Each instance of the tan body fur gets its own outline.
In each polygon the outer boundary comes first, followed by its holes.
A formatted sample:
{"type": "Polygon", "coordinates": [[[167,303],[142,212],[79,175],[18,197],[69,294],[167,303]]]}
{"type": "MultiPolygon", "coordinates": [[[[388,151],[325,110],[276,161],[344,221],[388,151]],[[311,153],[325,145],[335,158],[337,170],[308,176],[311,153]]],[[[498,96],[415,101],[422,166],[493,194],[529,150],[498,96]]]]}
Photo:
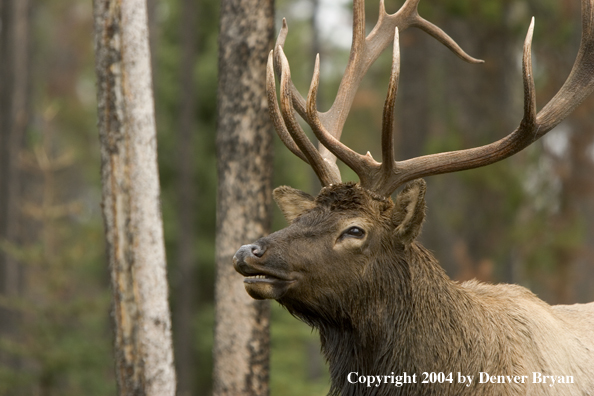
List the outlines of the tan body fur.
{"type": "MultiPolygon", "coordinates": [[[[445,386],[451,390],[440,389],[438,394],[469,395],[594,395],[594,303],[551,306],[545,303],[524,287],[505,284],[494,285],[470,281],[459,284],[446,279],[452,292],[448,297],[438,296],[439,302],[431,304],[434,308],[427,307],[429,322],[438,322],[444,326],[435,330],[444,334],[426,333],[428,338],[439,339],[452,356],[456,356],[459,349],[468,349],[468,356],[458,355],[460,361],[456,362],[452,359],[436,360],[432,362],[433,355],[420,365],[424,371],[443,371],[444,366],[449,366],[449,370],[474,375],[474,387],[445,386]],[[514,376],[528,376],[526,384],[477,384],[480,371],[493,375],[514,376]],[[532,383],[534,371],[543,375],[572,376],[576,384],[544,384],[532,383]],[[461,321],[454,326],[445,317],[444,307],[453,302],[452,309],[459,312],[461,321]],[[475,344],[469,348],[468,342],[475,344]]],[[[421,383],[418,394],[424,394],[421,383]]]]}

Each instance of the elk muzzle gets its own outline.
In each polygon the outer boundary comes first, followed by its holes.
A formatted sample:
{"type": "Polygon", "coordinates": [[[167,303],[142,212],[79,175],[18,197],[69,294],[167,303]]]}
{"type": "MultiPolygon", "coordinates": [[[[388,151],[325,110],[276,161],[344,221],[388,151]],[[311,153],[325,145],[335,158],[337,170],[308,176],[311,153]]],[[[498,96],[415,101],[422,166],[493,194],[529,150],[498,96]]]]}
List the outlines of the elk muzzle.
{"type": "Polygon", "coordinates": [[[250,296],[255,299],[279,299],[285,294],[290,286],[295,280],[289,278],[282,270],[268,266],[266,254],[267,250],[265,246],[258,244],[251,244],[247,245],[243,245],[236,253],[233,258],[233,263],[235,270],[245,277],[244,282],[245,289],[250,296]]]}

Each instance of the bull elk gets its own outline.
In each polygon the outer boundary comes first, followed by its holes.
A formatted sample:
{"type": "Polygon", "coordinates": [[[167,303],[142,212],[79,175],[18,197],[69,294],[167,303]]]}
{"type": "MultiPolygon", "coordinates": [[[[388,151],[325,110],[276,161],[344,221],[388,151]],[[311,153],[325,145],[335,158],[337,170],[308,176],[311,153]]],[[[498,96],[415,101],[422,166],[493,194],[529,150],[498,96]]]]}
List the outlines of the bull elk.
{"type": "Polygon", "coordinates": [[[283,48],[288,29],[285,21],[267,64],[267,90],[269,110],[277,133],[289,149],[312,167],[323,186],[317,198],[289,187],[278,187],[273,195],[290,226],[239,249],[233,259],[235,268],[243,277],[246,290],[254,299],[275,299],[296,317],[319,330],[322,350],[330,366],[331,395],[594,395],[594,304],[549,306],[525,288],[515,285],[494,285],[471,281],[460,283],[450,280],[431,253],[415,241],[425,217],[425,183],[422,177],[484,166],[511,156],[537,140],[567,117],[594,89],[594,0],[582,0],[582,39],[573,69],[563,86],[541,111],[537,113],[531,59],[531,44],[534,22],[530,24],[523,51],[524,116],[517,129],[502,139],[485,146],[395,161],[393,143],[394,107],[399,75],[399,32],[412,26],[427,32],[467,62],[481,63],[467,54],[442,30],[417,14],[418,0],[407,0],[396,14],[387,14],[381,0],[379,21],[366,37],[364,0],[353,0],[353,36],[350,57],[334,103],[326,113],[318,112],[316,105],[319,77],[319,56],[316,60],[312,82],[305,100],[294,87],[283,48]],[[382,125],[382,163],[376,162],[369,153],[362,156],[338,141],[358,86],[369,67],[389,44],[393,42],[393,61],[382,125]],[[358,175],[360,183],[342,183],[336,162],[337,157],[358,175]],[[306,136],[296,118],[296,112],[308,123],[320,143],[318,150],[306,136]],[[275,70],[280,77],[280,107],[277,101],[275,70]],[[405,186],[393,201],[390,196],[401,186],[405,186]]]}

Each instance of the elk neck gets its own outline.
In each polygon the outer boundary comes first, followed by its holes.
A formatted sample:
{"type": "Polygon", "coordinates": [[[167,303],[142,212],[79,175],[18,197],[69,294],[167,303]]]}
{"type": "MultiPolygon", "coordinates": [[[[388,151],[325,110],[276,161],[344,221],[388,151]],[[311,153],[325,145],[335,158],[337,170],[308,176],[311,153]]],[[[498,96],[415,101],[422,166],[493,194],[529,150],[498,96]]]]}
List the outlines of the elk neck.
{"type": "Polygon", "coordinates": [[[373,283],[367,283],[368,290],[353,290],[352,297],[342,308],[349,310],[342,321],[310,321],[319,330],[323,352],[329,363],[334,394],[346,394],[335,387],[344,385],[349,372],[357,371],[361,374],[378,375],[388,375],[392,372],[418,372],[443,367],[443,362],[475,353],[470,349],[474,342],[468,339],[486,331],[484,324],[474,323],[476,317],[472,313],[484,311],[479,300],[448,278],[444,271],[431,254],[419,244],[414,243],[404,249],[406,260],[401,261],[381,259],[371,265],[373,283]]]}

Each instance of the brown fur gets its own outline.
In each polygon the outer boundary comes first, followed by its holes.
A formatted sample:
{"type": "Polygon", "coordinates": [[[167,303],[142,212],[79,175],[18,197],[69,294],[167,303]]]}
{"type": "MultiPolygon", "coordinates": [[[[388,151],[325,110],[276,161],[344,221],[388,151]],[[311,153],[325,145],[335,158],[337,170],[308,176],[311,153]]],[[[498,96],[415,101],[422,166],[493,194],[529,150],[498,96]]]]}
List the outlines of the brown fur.
{"type": "Polygon", "coordinates": [[[264,274],[274,281],[246,281],[246,289],[254,298],[275,298],[295,316],[319,330],[323,352],[329,363],[332,382],[330,395],[594,395],[594,303],[568,306],[549,306],[523,287],[512,285],[491,285],[474,281],[459,283],[450,280],[431,254],[414,240],[421,228],[425,210],[424,196],[425,182],[418,180],[410,183],[398,196],[395,204],[351,183],[325,187],[316,198],[286,187],[275,190],[275,199],[292,222],[290,226],[239,250],[234,259],[235,268],[246,276],[264,274]],[[348,383],[347,376],[352,372],[367,375],[417,374],[417,383],[397,387],[389,383],[377,387],[348,383]],[[523,384],[479,383],[479,371],[501,376],[528,375],[528,381],[523,384]],[[558,376],[573,376],[574,384],[532,384],[532,372],[558,376]],[[421,384],[423,372],[453,374],[453,384],[421,384]],[[458,383],[457,373],[475,376],[471,387],[458,383]],[[352,226],[366,231],[363,238],[352,226]]]}

